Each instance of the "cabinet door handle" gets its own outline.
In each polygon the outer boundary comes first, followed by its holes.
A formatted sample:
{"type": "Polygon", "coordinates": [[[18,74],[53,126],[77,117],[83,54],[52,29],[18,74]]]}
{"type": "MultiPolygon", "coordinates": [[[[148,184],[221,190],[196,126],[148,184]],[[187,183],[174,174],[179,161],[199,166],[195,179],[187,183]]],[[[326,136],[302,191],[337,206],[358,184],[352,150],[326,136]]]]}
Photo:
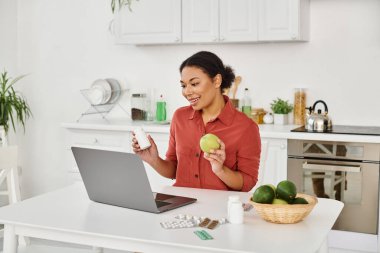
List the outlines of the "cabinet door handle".
{"type": "Polygon", "coordinates": [[[284,144],[283,143],[280,147],[280,149],[286,149],[286,145],[284,144]]]}
{"type": "Polygon", "coordinates": [[[180,42],[180,38],[176,37],[175,40],[175,42],[180,42]]]}
{"type": "Polygon", "coordinates": [[[323,171],[337,171],[346,172],[357,173],[361,171],[361,167],[359,166],[340,165],[322,164],[318,164],[308,163],[307,161],[303,163],[302,167],[306,170],[323,171]]]}
{"type": "Polygon", "coordinates": [[[96,138],[94,138],[94,142],[92,143],[96,144],[99,143],[98,139],[96,138]]]}
{"type": "Polygon", "coordinates": [[[220,38],[220,41],[224,41],[225,39],[222,35],[220,38]]]}
{"type": "Polygon", "coordinates": [[[213,39],[214,42],[218,41],[218,39],[219,38],[215,37],[213,39]]]}

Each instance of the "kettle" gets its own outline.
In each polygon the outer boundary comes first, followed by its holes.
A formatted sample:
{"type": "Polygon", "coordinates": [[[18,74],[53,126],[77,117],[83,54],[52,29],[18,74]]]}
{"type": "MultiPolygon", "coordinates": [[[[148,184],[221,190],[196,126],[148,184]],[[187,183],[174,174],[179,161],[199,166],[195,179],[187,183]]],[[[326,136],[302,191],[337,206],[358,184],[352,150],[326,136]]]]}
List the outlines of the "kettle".
{"type": "Polygon", "coordinates": [[[313,105],[312,107],[308,107],[309,113],[307,114],[306,121],[305,129],[309,131],[323,132],[332,130],[332,124],[331,120],[328,116],[328,108],[326,103],[322,100],[317,100],[313,105]],[[316,114],[316,111],[315,113],[316,105],[321,102],[324,106],[324,111],[323,115],[322,112],[319,108],[316,114]]]}

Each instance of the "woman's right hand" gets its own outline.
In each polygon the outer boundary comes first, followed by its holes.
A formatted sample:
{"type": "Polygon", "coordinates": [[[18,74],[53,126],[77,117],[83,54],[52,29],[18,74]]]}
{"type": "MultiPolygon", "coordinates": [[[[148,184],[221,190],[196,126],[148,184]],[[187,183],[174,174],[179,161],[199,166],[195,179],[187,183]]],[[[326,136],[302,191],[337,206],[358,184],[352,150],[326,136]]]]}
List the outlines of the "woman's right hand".
{"type": "Polygon", "coordinates": [[[159,156],[157,147],[153,139],[150,135],[147,135],[148,138],[151,144],[152,145],[148,148],[143,150],[141,150],[137,140],[133,131],[132,133],[132,146],[133,152],[137,154],[141,159],[151,165],[154,164],[157,159],[159,159],[159,156]]]}

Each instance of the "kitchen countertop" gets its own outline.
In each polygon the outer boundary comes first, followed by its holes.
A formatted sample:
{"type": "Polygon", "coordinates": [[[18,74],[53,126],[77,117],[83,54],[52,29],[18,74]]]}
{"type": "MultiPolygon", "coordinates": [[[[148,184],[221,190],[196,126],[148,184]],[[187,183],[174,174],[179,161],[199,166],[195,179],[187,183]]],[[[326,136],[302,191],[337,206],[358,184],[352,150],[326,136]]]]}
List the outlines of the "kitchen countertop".
{"type": "MultiPolygon", "coordinates": [[[[261,124],[259,127],[261,137],[265,138],[284,139],[299,139],[310,140],[333,141],[355,142],[374,143],[380,143],[380,136],[359,135],[345,134],[315,133],[289,132],[293,129],[299,127],[299,125],[285,125],[261,124]]],[[[92,121],[80,122],[62,123],[61,126],[68,129],[86,129],[97,130],[120,131],[132,131],[135,127],[142,126],[146,132],[169,133],[169,123],[163,124],[159,124],[154,122],[122,120],[112,120],[110,121],[92,121]]]]}

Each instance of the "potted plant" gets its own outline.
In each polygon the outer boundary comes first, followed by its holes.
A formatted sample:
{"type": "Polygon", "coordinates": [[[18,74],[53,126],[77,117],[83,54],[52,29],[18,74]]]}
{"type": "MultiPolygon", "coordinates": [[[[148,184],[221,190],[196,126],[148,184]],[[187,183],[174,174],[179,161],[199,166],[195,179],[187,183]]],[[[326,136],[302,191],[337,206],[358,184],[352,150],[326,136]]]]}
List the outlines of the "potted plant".
{"type": "Polygon", "coordinates": [[[274,101],[270,104],[271,106],[271,108],[274,114],[274,124],[283,125],[287,124],[288,122],[288,115],[293,109],[293,105],[286,101],[279,98],[275,99],[277,100],[272,100],[274,101]]]}
{"type": "Polygon", "coordinates": [[[20,76],[13,79],[8,77],[7,72],[4,70],[0,75],[0,132],[3,132],[2,137],[1,135],[3,147],[7,144],[6,136],[9,130],[10,123],[12,126],[14,131],[16,131],[15,126],[16,122],[21,123],[25,132],[25,122],[27,118],[31,115],[31,111],[26,101],[20,93],[15,91],[13,86],[16,82],[26,76],[24,75],[20,76]]]}
{"type": "MultiPolygon", "coordinates": [[[[130,12],[131,11],[132,11],[131,7],[132,3],[132,0],[111,0],[111,7],[112,13],[115,13],[115,10],[118,9],[120,10],[123,6],[127,6],[130,12]]],[[[137,0],[135,1],[140,1],[138,0],[137,0]]]]}

